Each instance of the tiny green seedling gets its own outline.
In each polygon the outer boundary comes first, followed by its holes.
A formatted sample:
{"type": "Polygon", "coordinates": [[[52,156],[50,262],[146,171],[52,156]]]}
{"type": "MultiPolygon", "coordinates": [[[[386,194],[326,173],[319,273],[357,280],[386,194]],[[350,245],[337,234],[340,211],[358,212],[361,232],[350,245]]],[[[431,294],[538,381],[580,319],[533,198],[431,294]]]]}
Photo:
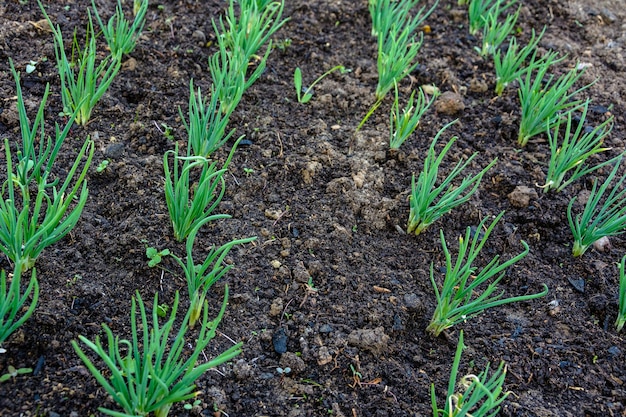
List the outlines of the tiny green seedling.
{"type": "Polygon", "coordinates": [[[96,170],[97,173],[101,173],[105,171],[110,163],[111,162],[107,159],[103,160],[102,160],[97,167],[96,170]]]}
{"type": "Polygon", "coordinates": [[[202,403],[202,401],[198,399],[196,399],[192,404],[188,403],[183,406],[183,408],[187,410],[191,410],[195,407],[197,407],[201,405],[202,403]]]}
{"type": "Polygon", "coordinates": [[[169,306],[167,304],[163,303],[158,305],[157,306],[157,316],[163,318],[165,318],[166,317],[169,310],[169,306]]]}
{"type": "Polygon", "coordinates": [[[30,373],[34,370],[31,368],[21,368],[17,369],[10,365],[7,368],[8,372],[5,374],[0,376],[0,383],[3,382],[7,381],[11,378],[15,378],[19,375],[28,374],[26,373],[30,373]]]}
{"type": "Polygon", "coordinates": [[[294,72],[294,84],[297,96],[298,103],[304,104],[308,103],[311,99],[313,95],[313,87],[318,83],[324,78],[329,75],[335,71],[339,71],[342,75],[352,70],[346,69],[343,65],[339,65],[332,68],[324,73],[319,77],[307,88],[303,88],[302,79],[302,75],[301,71],[299,67],[296,68],[294,72]]]}
{"type": "Polygon", "coordinates": [[[615,324],[617,332],[620,332],[626,322],[626,254],[618,264],[619,278],[618,310],[618,315],[615,324]]]}
{"type": "Polygon", "coordinates": [[[161,263],[163,257],[171,254],[170,249],[164,249],[160,251],[153,247],[146,247],[146,255],[149,260],[148,265],[151,268],[156,266],[161,263]]]}
{"type": "Polygon", "coordinates": [[[248,177],[255,172],[254,169],[245,167],[244,166],[243,170],[246,175],[246,177],[248,177]]]}

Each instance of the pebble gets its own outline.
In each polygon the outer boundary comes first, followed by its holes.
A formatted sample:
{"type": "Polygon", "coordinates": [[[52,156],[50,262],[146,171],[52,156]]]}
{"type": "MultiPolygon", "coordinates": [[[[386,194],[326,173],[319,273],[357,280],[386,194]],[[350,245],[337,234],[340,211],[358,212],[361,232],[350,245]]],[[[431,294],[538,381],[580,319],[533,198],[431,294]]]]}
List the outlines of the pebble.
{"type": "Polygon", "coordinates": [[[107,158],[115,159],[120,158],[123,154],[125,147],[126,146],[122,143],[114,143],[106,147],[104,152],[104,156],[107,158]]]}
{"type": "Polygon", "coordinates": [[[284,328],[280,327],[272,336],[272,341],[275,352],[279,354],[284,354],[287,350],[287,344],[288,338],[284,328]]]}
{"type": "Polygon", "coordinates": [[[233,366],[233,373],[237,379],[242,380],[246,380],[253,376],[253,370],[251,366],[243,359],[239,359],[233,366]]]}
{"type": "Polygon", "coordinates": [[[515,207],[522,208],[528,207],[530,202],[531,198],[538,198],[537,192],[532,188],[525,186],[516,186],[514,190],[507,196],[511,205],[515,207]]]}
{"type": "Polygon", "coordinates": [[[334,331],[333,327],[327,324],[324,324],[320,326],[319,332],[322,333],[330,333],[334,331]]]}
{"type": "Polygon", "coordinates": [[[305,363],[299,356],[292,352],[285,352],[281,357],[280,362],[279,360],[280,367],[284,369],[289,368],[291,369],[291,374],[299,374],[305,371],[306,367],[305,363]]]}
{"type": "Polygon", "coordinates": [[[447,115],[453,115],[465,109],[465,104],[464,104],[462,96],[456,93],[449,91],[442,93],[442,95],[436,99],[435,106],[437,112],[447,115]]]}
{"type": "Polygon", "coordinates": [[[348,344],[371,352],[375,355],[380,355],[383,351],[387,350],[387,344],[390,338],[384,331],[384,328],[381,326],[374,329],[360,329],[352,331],[348,336],[348,344]]]}

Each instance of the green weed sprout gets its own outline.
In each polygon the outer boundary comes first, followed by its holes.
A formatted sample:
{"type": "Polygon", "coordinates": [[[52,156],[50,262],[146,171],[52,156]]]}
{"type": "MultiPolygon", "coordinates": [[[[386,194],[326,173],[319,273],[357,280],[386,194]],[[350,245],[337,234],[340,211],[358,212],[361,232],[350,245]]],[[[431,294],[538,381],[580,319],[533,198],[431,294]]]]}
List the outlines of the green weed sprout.
{"type": "Polygon", "coordinates": [[[550,130],[561,116],[565,113],[578,108],[583,100],[571,100],[575,95],[591,86],[596,81],[572,91],[572,87],[580,78],[584,74],[584,70],[572,69],[556,79],[554,75],[550,75],[544,83],[549,66],[561,60],[556,58],[557,53],[551,52],[543,58],[543,65],[538,67],[531,65],[526,69],[524,78],[520,78],[520,86],[518,93],[521,105],[521,115],[518,138],[518,144],[524,147],[530,138],[546,130],[546,126],[550,130]],[[531,78],[536,69],[535,79],[531,78]]]}
{"type": "Polygon", "coordinates": [[[87,27],[85,45],[82,51],[78,45],[75,31],[72,50],[72,61],[68,60],[65,50],[62,34],[59,26],[54,26],[41,3],[38,3],[53,33],[55,46],[55,53],[61,84],[61,94],[65,115],[71,115],[75,113],[75,120],[77,124],[84,125],[89,121],[92,111],[96,104],[109,87],[121,66],[121,62],[107,57],[96,67],[96,43],[92,20],[89,12],[89,22],[87,27]]]}
{"type": "Polygon", "coordinates": [[[597,126],[592,130],[587,131],[584,126],[588,108],[590,101],[588,100],[582,105],[582,112],[578,125],[574,130],[572,124],[572,112],[568,112],[564,135],[560,140],[559,136],[562,119],[558,119],[552,132],[548,130],[548,137],[551,153],[546,182],[543,188],[545,193],[551,190],[561,191],[567,186],[581,177],[615,161],[613,159],[591,166],[585,163],[590,156],[612,149],[610,148],[602,147],[604,138],[610,133],[613,127],[613,116],[597,126]],[[565,179],[565,175],[569,173],[569,178],[565,179]]]}
{"type": "Polygon", "coordinates": [[[13,176],[13,179],[22,192],[26,192],[26,188],[34,181],[38,184],[42,183],[43,178],[49,173],[61,147],[73,123],[73,119],[69,121],[61,132],[57,123],[55,127],[56,138],[53,144],[51,138],[45,139],[44,111],[49,93],[49,84],[47,84],[42,100],[32,125],[26,112],[20,82],[20,73],[15,70],[12,60],[8,61],[16,84],[17,96],[17,102],[22,142],[16,153],[17,162],[13,176]]]}
{"type": "Polygon", "coordinates": [[[206,295],[215,282],[216,282],[230,270],[234,265],[224,265],[224,259],[232,248],[236,245],[248,243],[256,240],[256,237],[245,238],[231,241],[217,248],[213,247],[205,259],[202,264],[195,264],[193,258],[193,247],[197,233],[203,225],[211,221],[211,218],[205,218],[190,233],[186,241],[186,248],[187,256],[185,262],[177,256],[171,253],[162,253],[170,256],[178,263],[185,273],[190,298],[189,317],[189,325],[192,329],[200,316],[205,301],[206,295]]]}
{"type": "Polygon", "coordinates": [[[378,55],[377,56],[378,82],[375,94],[375,102],[358,126],[358,131],[381,104],[387,93],[401,80],[413,71],[418,65],[415,59],[423,43],[423,35],[421,31],[418,38],[416,34],[421,24],[434,10],[437,5],[438,1],[426,12],[425,6],[418,10],[411,19],[410,14],[410,8],[415,3],[409,0],[396,3],[386,0],[378,0],[382,2],[372,9],[370,2],[370,12],[378,13],[380,16],[372,16],[372,21],[376,23],[378,55]]]}
{"type": "Polygon", "coordinates": [[[485,24],[483,28],[482,48],[475,48],[483,58],[484,57],[490,54],[494,54],[507,37],[513,30],[518,18],[521,7],[515,12],[517,13],[507,15],[504,22],[500,22],[498,18],[500,12],[498,3],[495,8],[490,11],[486,18],[485,24]]]}
{"type": "Polygon", "coordinates": [[[427,100],[424,92],[420,87],[418,96],[415,101],[416,90],[413,91],[406,105],[400,113],[400,109],[397,84],[395,87],[395,97],[390,114],[390,149],[398,149],[417,128],[423,115],[434,102],[438,95],[437,89],[429,101],[427,100]]]}
{"type": "Polygon", "coordinates": [[[158,295],[155,295],[152,311],[152,326],[148,321],[144,304],[138,292],[132,300],[131,313],[131,341],[114,335],[112,331],[106,324],[102,325],[107,338],[104,347],[98,335],[94,343],[82,335],[78,339],[95,353],[103,362],[107,371],[100,371],[76,341],[72,341],[73,348],[100,385],[124,411],[123,413],[105,408],[98,409],[104,414],[117,417],[126,416],[146,416],[153,412],[155,417],[166,417],[174,403],[186,401],[196,396],[194,382],[205,372],[231,359],[241,353],[241,343],[236,344],[208,362],[197,364],[201,354],[215,335],[216,329],[222,318],[227,304],[228,290],[226,285],[224,299],[218,316],[212,321],[208,321],[208,303],[204,303],[202,325],[197,336],[187,341],[189,312],[185,317],[177,333],[172,334],[180,297],[177,293],[167,321],[160,327],[158,313],[158,295]],[[137,319],[137,304],[139,308],[140,323],[137,319]],[[191,346],[191,351],[187,352],[187,345],[191,346]]]}
{"type": "Polygon", "coordinates": [[[57,188],[58,178],[50,183],[47,171],[37,185],[37,190],[33,200],[28,186],[19,188],[19,194],[15,191],[13,163],[8,139],[5,139],[7,181],[3,185],[0,197],[0,251],[15,263],[20,265],[21,270],[25,271],[32,267],[37,258],[45,248],[60,240],[72,230],[79,218],[87,199],[88,192],[85,177],[94,153],[94,143],[90,139],[86,140],[61,186],[57,188]],[[77,171],[85,155],[88,155],[78,176],[77,171]],[[77,205],[70,209],[75,199],[77,205]],[[21,205],[16,204],[21,196],[21,205]]]}
{"type": "Polygon", "coordinates": [[[18,262],[15,266],[10,284],[7,281],[5,270],[0,271],[0,345],[18,328],[31,316],[35,309],[38,301],[39,291],[39,286],[36,277],[36,271],[33,269],[29,283],[24,292],[21,294],[21,279],[22,271],[21,266],[18,262]],[[23,307],[26,303],[30,296],[31,300],[26,311],[23,311],[23,307]]]}
{"type": "Polygon", "coordinates": [[[611,189],[609,194],[603,202],[603,197],[616,175],[622,160],[622,154],[617,159],[613,169],[602,185],[598,188],[598,181],[594,180],[592,189],[582,213],[573,218],[572,209],[576,196],[568,204],[567,212],[568,222],[574,238],[574,243],[572,253],[574,257],[582,256],[589,247],[600,238],[618,235],[626,232],[626,190],[623,186],[626,179],[626,174],[621,177],[611,189]]]}
{"type": "Polygon", "coordinates": [[[424,166],[417,183],[413,174],[410,201],[410,212],[407,227],[407,233],[419,234],[435,221],[456,207],[468,201],[476,191],[484,174],[496,163],[497,158],[476,175],[465,177],[459,186],[451,184],[471,162],[476,157],[477,152],[464,161],[460,160],[439,186],[435,187],[441,162],[458,137],[453,137],[445,146],[439,155],[435,155],[435,147],[441,134],[450,126],[456,122],[456,120],[442,127],[432,142],[424,162],[424,166]]]}
{"type": "Polygon", "coordinates": [[[227,133],[226,130],[229,119],[229,115],[222,114],[220,110],[219,95],[213,88],[209,100],[203,99],[200,88],[195,92],[192,79],[191,79],[190,84],[189,111],[188,112],[189,120],[187,121],[179,107],[179,112],[188,136],[188,143],[190,148],[188,154],[192,154],[196,156],[208,157],[226,143],[230,137],[234,134],[234,129],[227,133]]]}
{"type": "Polygon", "coordinates": [[[502,391],[506,375],[506,367],[503,361],[493,374],[489,377],[490,364],[488,362],[484,371],[477,376],[473,374],[465,375],[457,384],[457,378],[463,347],[463,332],[461,329],[459,339],[450,375],[444,409],[438,409],[434,383],[431,386],[431,401],[433,413],[433,417],[461,417],[465,416],[482,417],[488,416],[492,417],[498,414],[501,404],[510,393],[502,391]]]}
{"type": "Polygon", "coordinates": [[[302,75],[301,71],[299,67],[296,68],[294,72],[294,86],[296,91],[297,97],[298,102],[302,104],[308,103],[311,99],[313,95],[313,87],[318,83],[324,78],[333,72],[338,70],[342,75],[349,71],[343,65],[339,65],[334,67],[327,71],[319,77],[307,88],[303,89],[302,84],[302,75]]]}
{"type": "Polygon", "coordinates": [[[543,292],[533,294],[502,299],[504,292],[495,293],[498,284],[505,274],[507,268],[525,257],[529,252],[529,248],[525,241],[521,241],[524,251],[500,265],[498,254],[478,273],[476,267],[472,265],[478,256],[495,226],[505,213],[501,212],[487,228],[482,233],[487,219],[482,220],[474,234],[469,226],[464,236],[459,236],[459,251],[454,265],[442,230],[440,230],[440,237],[446,261],[446,270],[443,284],[440,291],[434,277],[434,263],[430,268],[430,278],[437,300],[437,306],[426,330],[436,336],[443,331],[476,315],[487,309],[509,303],[529,300],[544,296],[549,292],[545,283],[543,292]],[[480,293],[478,291],[479,287],[493,277],[497,277],[480,293]]]}
{"type": "Polygon", "coordinates": [[[95,0],[92,0],[92,6],[94,14],[109,47],[114,60],[120,61],[123,55],[130,54],[134,49],[145,24],[145,18],[148,6],[148,0],[135,1],[134,18],[132,24],[126,19],[121,4],[121,0],[118,0],[115,14],[111,17],[106,26],[103,22],[98,12],[95,4],[95,0]]]}
{"type": "Polygon", "coordinates": [[[487,23],[489,15],[493,15],[497,19],[501,13],[512,6],[517,3],[517,0],[513,0],[506,3],[502,0],[470,0],[468,7],[469,33],[473,36],[477,36],[487,23]]]}
{"type": "Polygon", "coordinates": [[[219,204],[225,192],[225,183],[223,176],[235,152],[239,140],[233,147],[226,161],[221,169],[217,169],[217,162],[212,162],[201,156],[179,156],[178,147],[165,153],[163,161],[165,176],[165,193],[166,201],[173,227],[175,240],[182,241],[205,219],[214,220],[231,217],[224,214],[211,214],[219,204]],[[191,176],[195,170],[201,171],[197,182],[191,176]],[[173,156],[173,168],[170,170],[169,157],[173,156]]]}
{"type": "Polygon", "coordinates": [[[501,96],[508,84],[519,78],[527,69],[523,66],[524,62],[531,56],[529,65],[533,66],[532,70],[535,70],[544,64],[543,59],[536,59],[537,47],[546,29],[545,26],[541,33],[537,37],[533,28],[531,38],[528,44],[521,49],[515,37],[511,38],[506,52],[503,56],[501,49],[497,48],[493,54],[496,77],[496,84],[495,91],[498,96],[501,96]]]}
{"type": "Polygon", "coordinates": [[[619,294],[618,311],[618,315],[615,324],[617,332],[620,332],[626,322],[626,260],[626,256],[624,256],[621,261],[618,265],[619,275],[619,294]]]}

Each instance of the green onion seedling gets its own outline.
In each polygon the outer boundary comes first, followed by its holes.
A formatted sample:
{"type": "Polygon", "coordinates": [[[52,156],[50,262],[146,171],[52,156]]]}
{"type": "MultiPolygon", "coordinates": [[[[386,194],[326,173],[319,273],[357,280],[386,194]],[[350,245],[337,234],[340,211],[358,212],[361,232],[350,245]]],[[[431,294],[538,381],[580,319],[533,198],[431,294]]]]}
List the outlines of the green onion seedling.
{"type": "Polygon", "coordinates": [[[620,260],[622,261],[618,264],[619,276],[619,283],[618,306],[618,315],[615,324],[617,332],[620,332],[626,322],[626,255],[620,260]]]}
{"type": "Polygon", "coordinates": [[[459,332],[459,339],[450,375],[444,409],[438,408],[434,382],[431,386],[431,403],[434,417],[460,417],[464,416],[485,417],[492,417],[498,414],[501,404],[510,393],[503,391],[507,368],[503,361],[489,378],[490,363],[487,363],[485,370],[478,375],[468,374],[457,381],[461,355],[464,348],[463,331],[459,332]]]}
{"type": "Polygon", "coordinates": [[[479,273],[474,264],[495,226],[505,213],[501,212],[485,230],[487,218],[482,220],[474,233],[471,228],[467,227],[465,236],[459,236],[459,248],[456,261],[453,263],[443,231],[440,229],[440,237],[446,261],[444,279],[440,290],[434,276],[434,262],[430,268],[430,278],[436,297],[437,303],[434,313],[426,330],[436,336],[443,331],[476,315],[487,309],[509,303],[531,300],[548,294],[548,287],[543,283],[544,290],[540,293],[525,295],[503,299],[504,291],[496,292],[498,284],[505,274],[506,269],[525,257],[529,252],[529,248],[525,241],[521,241],[524,251],[505,262],[501,263],[497,254],[479,273]],[[481,292],[480,286],[488,282],[494,278],[481,292]]]}
{"type": "Polygon", "coordinates": [[[611,187],[611,183],[616,176],[621,164],[623,154],[616,159],[614,168],[604,182],[598,188],[598,179],[595,180],[583,211],[574,218],[572,214],[572,210],[576,197],[572,199],[568,205],[567,212],[568,222],[574,238],[572,253],[574,257],[582,256],[593,243],[604,237],[614,236],[626,232],[626,189],[624,185],[626,181],[626,173],[611,187]],[[610,188],[610,192],[606,198],[604,196],[610,188]]]}

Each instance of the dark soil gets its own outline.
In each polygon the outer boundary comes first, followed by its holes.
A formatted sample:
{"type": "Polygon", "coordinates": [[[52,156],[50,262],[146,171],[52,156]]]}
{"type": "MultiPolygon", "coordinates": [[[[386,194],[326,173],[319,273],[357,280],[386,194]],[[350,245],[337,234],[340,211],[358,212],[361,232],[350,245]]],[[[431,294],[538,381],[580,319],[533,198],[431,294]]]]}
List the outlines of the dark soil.
{"type": "MultiPolygon", "coordinates": [[[[372,103],[378,75],[366,1],[290,1],[284,9],[290,21],[274,36],[275,46],[262,77],[246,92],[229,125],[248,140],[236,152],[227,179],[227,193],[219,209],[233,217],[204,227],[195,246],[198,260],[212,245],[254,235],[258,241],[232,250],[228,261],[237,265],[209,294],[213,315],[219,307],[225,283],[230,285],[229,307],[206,357],[213,357],[236,341],[244,341],[243,354],[197,381],[202,404],[190,413],[177,404],[170,415],[241,416],[422,416],[431,414],[429,387],[434,382],[442,402],[460,329],[464,330],[466,346],[460,372],[479,372],[488,363],[507,362],[506,389],[512,392],[500,411],[503,416],[617,416],[626,414],[626,345],[613,326],[617,311],[618,274],[616,264],[626,252],[625,238],[612,238],[609,252],[591,250],[578,260],[571,257],[572,237],[565,217],[568,201],[592,185],[589,177],[556,194],[544,194],[540,188],[547,170],[548,148],[545,136],[536,137],[522,150],[515,145],[520,112],[515,85],[495,99],[493,65],[472,50],[480,41],[467,35],[466,13],[452,0],[442,0],[429,20],[418,69],[399,86],[404,99],[417,85],[430,84],[460,94],[466,109],[452,115],[430,110],[416,133],[397,153],[388,152],[388,99],[357,135],[354,130],[372,103]],[[486,247],[481,266],[497,253],[506,260],[522,251],[521,238],[530,244],[531,253],[508,271],[500,286],[509,296],[540,291],[543,282],[551,289],[548,297],[493,309],[435,338],[424,331],[436,305],[428,274],[432,261],[439,280],[444,261],[438,234],[441,227],[451,243],[466,229],[503,210],[507,212],[486,247]],[[451,166],[460,158],[480,151],[469,171],[477,172],[497,156],[499,163],[486,174],[478,194],[418,236],[405,235],[411,175],[421,169],[424,155],[438,129],[456,117],[460,120],[448,132],[459,137],[445,163],[451,166]],[[294,69],[301,66],[306,83],[339,63],[353,70],[346,75],[334,74],[320,83],[310,104],[298,105],[291,80],[294,69]],[[534,189],[526,206],[508,196],[519,185],[534,189]],[[274,350],[273,336],[285,332],[288,352],[281,356],[274,350]],[[281,377],[275,368],[291,367],[291,374],[281,377]],[[309,275],[318,291],[306,291],[309,275]],[[352,368],[363,376],[355,382],[352,368]]],[[[36,369],[0,385],[1,416],[99,416],[98,407],[116,408],[69,346],[81,334],[93,340],[105,322],[119,335],[128,337],[131,296],[138,290],[147,301],[157,292],[161,301],[171,304],[176,290],[187,294],[183,275],[173,262],[165,260],[167,271],[147,267],[146,245],[184,255],[184,247],[174,241],[163,193],[162,156],[175,144],[162,133],[165,125],[172,127],[174,138],[184,146],[185,132],[178,114],[179,105],[186,113],[190,78],[207,92],[211,82],[206,60],[215,50],[211,21],[224,11],[225,1],[165,1],[150,5],[144,36],[85,127],[73,127],[57,168],[66,169],[87,135],[96,142],[96,155],[89,176],[89,200],[75,231],[45,251],[36,264],[42,292],[35,314],[6,342],[0,360],[0,375],[10,366],[36,369]],[[104,172],[96,173],[96,165],[106,158],[112,162],[104,172]]],[[[614,148],[598,161],[624,151],[626,106],[624,10],[622,1],[524,0],[519,23],[523,43],[534,29],[548,28],[540,47],[568,54],[563,71],[579,63],[591,64],[581,82],[599,81],[584,94],[595,101],[590,126],[615,114],[615,127],[606,144],[614,148]]],[[[7,61],[11,57],[20,71],[29,114],[34,115],[47,83],[52,85],[46,124],[51,131],[61,107],[52,38],[35,3],[11,0],[0,5],[0,138],[19,139],[14,85],[7,61]],[[37,71],[26,75],[25,66],[38,60],[37,71]]],[[[74,28],[85,28],[87,0],[46,2],[50,17],[59,23],[68,40],[74,28]]],[[[231,142],[216,157],[226,159],[231,142]]],[[[112,1],[100,13],[108,18],[112,1]]],[[[5,258],[0,267],[12,268],[5,258]]]]}

